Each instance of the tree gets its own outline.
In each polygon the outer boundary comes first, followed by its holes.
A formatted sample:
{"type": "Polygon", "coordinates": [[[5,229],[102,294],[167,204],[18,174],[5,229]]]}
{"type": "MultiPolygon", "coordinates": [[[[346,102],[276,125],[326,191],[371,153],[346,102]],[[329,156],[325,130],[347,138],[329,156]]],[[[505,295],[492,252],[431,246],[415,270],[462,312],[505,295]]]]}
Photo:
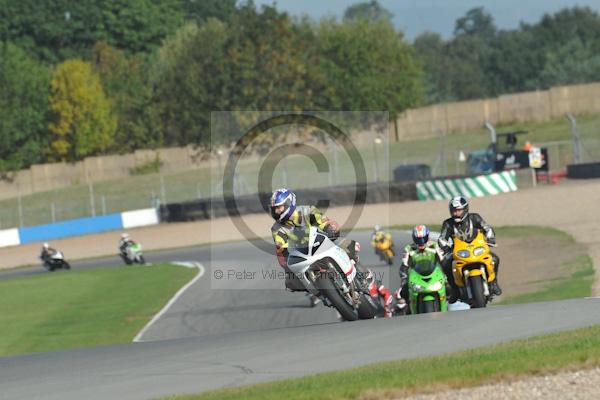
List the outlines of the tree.
{"type": "Polygon", "coordinates": [[[488,13],[484,11],[483,7],[478,7],[470,10],[462,17],[456,20],[455,24],[454,35],[457,36],[465,35],[478,37],[484,41],[489,42],[495,38],[497,31],[497,29],[493,21],[493,17],[488,13]]]}
{"type": "Polygon", "coordinates": [[[371,22],[385,21],[390,23],[393,17],[393,13],[381,6],[377,0],[372,0],[369,2],[364,2],[355,4],[347,8],[344,13],[344,21],[348,22],[358,20],[360,19],[371,22]]]}
{"type": "Polygon", "coordinates": [[[163,39],[173,32],[183,24],[184,13],[182,9],[181,0],[104,0],[102,10],[101,29],[96,35],[97,40],[103,40],[115,47],[132,52],[149,52],[159,47],[163,39]]]}
{"type": "Polygon", "coordinates": [[[51,85],[50,106],[54,114],[53,120],[48,126],[54,137],[50,145],[49,153],[52,159],[75,161],[87,156],[105,152],[113,143],[117,122],[116,118],[112,115],[110,104],[103,91],[99,76],[93,72],[90,64],[81,60],[69,60],[57,66],[51,85]]]}
{"type": "Polygon", "coordinates": [[[130,55],[103,42],[97,42],[92,51],[92,62],[93,70],[99,74],[103,88],[112,105],[118,121],[113,150],[122,153],[129,152],[143,148],[153,148],[160,147],[163,143],[162,134],[152,104],[153,91],[149,78],[149,62],[143,54],[130,55]]]}
{"type": "Polygon", "coordinates": [[[54,63],[73,58],[88,58],[93,45],[98,41],[105,41],[115,47],[132,52],[147,52],[159,46],[164,38],[183,23],[183,12],[181,0],[106,0],[102,1],[88,0],[22,0],[18,1],[0,0],[0,39],[12,41],[41,60],[54,63]]]}
{"type": "Polygon", "coordinates": [[[414,42],[415,56],[420,63],[424,72],[423,77],[423,86],[425,91],[426,103],[429,104],[454,100],[451,81],[447,78],[447,73],[450,67],[450,58],[447,53],[447,45],[443,40],[440,34],[436,33],[427,32],[418,36],[414,42]]]}
{"type": "Polygon", "coordinates": [[[215,19],[210,19],[199,28],[195,23],[187,24],[166,40],[157,54],[152,73],[152,80],[156,88],[153,104],[159,117],[166,145],[178,145],[208,143],[210,139],[209,131],[211,110],[229,110],[228,102],[234,88],[230,80],[230,66],[226,64],[227,46],[231,33],[225,23],[215,19]]]}
{"type": "Polygon", "coordinates": [[[49,93],[50,74],[49,70],[30,57],[22,50],[13,44],[0,42],[0,172],[19,170],[28,167],[32,164],[44,161],[43,152],[48,142],[48,132],[45,126],[48,110],[47,98],[49,93]]]}
{"type": "Polygon", "coordinates": [[[200,25],[210,18],[215,18],[224,21],[228,21],[236,12],[236,0],[204,0],[200,1],[194,0],[183,0],[183,7],[186,20],[195,22],[200,25]]]}
{"type": "Polygon", "coordinates": [[[335,96],[332,100],[332,109],[343,110],[384,110],[389,111],[391,119],[407,108],[416,106],[422,101],[423,91],[421,79],[422,71],[415,59],[412,47],[403,41],[390,24],[383,21],[373,22],[358,20],[350,23],[337,24],[333,21],[323,21],[319,27],[317,39],[321,56],[321,68],[329,85],[334,88],[335,96]]]}
{"type": "Polygon", "coordinates": [[[594,50],[591,43],[584,44],[580,39],[573,39],[554,52],[550,52],[547,56],[546,63],[540,74],[540,82],[545,87],[573,84],[594,81],[600,81],[600,55],[594,50]]]}
{"type": "MultiPolygon", "coordinates": [[[[278,12],[274,7],[264,7],[258,12],[251,2],[241,7],[228,23],[211,18],[201,25],[189,24],[167,39],[158,53],[154,68],[154,80],[156,87],[155,100],[167,144],[183,144],[192,143],[209,145],[210,135],[210,111],[263,110],[300,110],[324,108],[328,105],[323,98],[325,82],[318,69],[315,34],[310,24],[303,22],[294,23],[287,14],[278,12]]],[[[234,118],[242,118],[233,122],[243,123],[243,113],[236,113],[234,118]]],[[[232,138],[222,136],[214,139],[226,141],[232,138]]]]}

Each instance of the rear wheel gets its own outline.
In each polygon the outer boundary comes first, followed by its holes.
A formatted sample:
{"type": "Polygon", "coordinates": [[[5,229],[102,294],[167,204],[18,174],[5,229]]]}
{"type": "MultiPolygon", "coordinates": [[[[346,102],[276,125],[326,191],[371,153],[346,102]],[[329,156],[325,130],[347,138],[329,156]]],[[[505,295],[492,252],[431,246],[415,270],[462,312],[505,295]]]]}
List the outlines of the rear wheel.
{"type": "Polygon", "coordinates": [[[70,270],[71,268],[70,264],[66,261],[64,261],[63,267],[65,268],[63,269],[70,270]]]}
{"type": "Polygon", "coordinates": [[[357,313],[351,305],[347,302],[346,302],[333,283],[325,274],[316,279],[315,285],[321,292],[334,306],[338,311],[344,320],[349,321],[354,321],[358,319],[357,313]]]}
{"type": "Polygon", "coordinates": [[[471,288],[472,296],[472,308],[482,308],[486,307],[486,299],[484,293],[483,284],[483,280],[482,276],[475,276],[469,278],[469,284],[471,288]]]}

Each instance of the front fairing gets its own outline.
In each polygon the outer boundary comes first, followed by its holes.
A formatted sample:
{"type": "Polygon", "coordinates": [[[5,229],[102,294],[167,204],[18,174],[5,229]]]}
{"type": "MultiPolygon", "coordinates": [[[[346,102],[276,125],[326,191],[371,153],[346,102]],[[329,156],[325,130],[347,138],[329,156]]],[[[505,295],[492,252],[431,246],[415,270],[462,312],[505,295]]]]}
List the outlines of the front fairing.
{"type": "MultiPolygon", "coordinates": [[[[336,245],[323,232],[314,227],[307,228],[301,227],[296,229],[289,235],[288,248],[288,268],[300,279],[304,282],[309,282],[304,273],[319,261],[326,259],[330,259],[344,276],[347,282],[352,282],[356,275],[356,269],[345,251],[336,245]]],[[[321,262],[320,265],[325,264],[321,262]]]]}
{"type": "Polygon", "coordinates": [[[464,286],[464,270],[468,270],[469,277],[482,275],[481,266],[485,267],[488,282],[493,281],[495,276],[490,250],[483,234],[480,230],[472,241],[464,241],[457,237],[452,238],[454,242],[453,255],[453,272],[457,285],[460,287],[464,286]]]}
{"type": "Polygon", "coordinates": [[[411,312],[416,313],[418,301],[419,297],[425,301],[432,301],[439,297],[441,311],[447,311],[446,290],[446,278],[439,264],[434,258],[428,262],[425,260],[416,263],[414,267],[409,269],[408,278],[408,284],[411,312]]]}

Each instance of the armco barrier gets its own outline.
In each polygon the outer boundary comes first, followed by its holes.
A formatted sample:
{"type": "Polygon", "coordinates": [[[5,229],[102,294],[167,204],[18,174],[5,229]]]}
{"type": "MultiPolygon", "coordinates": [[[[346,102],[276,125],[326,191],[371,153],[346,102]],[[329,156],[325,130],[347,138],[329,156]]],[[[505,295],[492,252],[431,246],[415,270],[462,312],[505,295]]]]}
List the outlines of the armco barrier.
{"type": "Polygon", "coordinates": [[[416,190],[419,200],[433,200],[450,199],[455,196],[476,197],[480,197],[502,193],[512,192],[517,190],[516,181],[516,175],[515,171],[503,171],[503,172],[471,177],[465,177],[438,179],[416,182],[416,190]]]}
{"type": "Polygon", "coordinates": [[[156,209],[151,209],[135,210],[122,213],[117,213],[104,216],[92,217],[63,221],[51,224],[4,230],[0,230],[0,247],[5,247],[39,241],[47,241],[62,238],[103,232],[113,230],[158,224],[158,215],[156,209]]]}
{"type": "MultiPolygon", "coordinates": [[[[226,204],[222,197],[204,200],[197,200],[188,202],[167,204],[160,207],[160,220],[164,222],[178,222],[209,219],[223,217],[228,215],[226,204]]],[[[338,186],[314,189],[303,189],[296,191],[298,204],[314,204],[321,208],[355,204],[357,189],[355,185],[338,186]]],[[[415,183],[384,182],[360,187],[366,193],[365,203],[399,202],[417,199],[415,183]]],[[[263,213],[267,212],[270,195],[270,192],[250,195],[235,197],[235,210],[240,214],[263,213]]]]}

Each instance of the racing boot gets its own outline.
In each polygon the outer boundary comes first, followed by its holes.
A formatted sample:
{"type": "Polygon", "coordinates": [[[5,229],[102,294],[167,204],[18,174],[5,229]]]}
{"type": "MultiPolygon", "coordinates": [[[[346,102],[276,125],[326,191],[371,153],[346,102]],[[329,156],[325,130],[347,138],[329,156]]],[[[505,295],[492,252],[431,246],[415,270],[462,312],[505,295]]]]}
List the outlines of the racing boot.
{"type": "Polygon", "coordinates": [[[498,296],[502,295],[502,290],[499,285],[498,283],[498,279],[497,278],[489,284],[490,290],[492,294],[498,296]]]}
{"type": "Polygon", "coordinates": [[[307,293],[308,298],[309,296],[310,306],[311,308],[315,307],[317,304],[321,302],[321,299],[311,293],[307,293]]]}
{"type": "Polygon", "coordinates": [[[459,291],[458,287],[447,283],[446,286],[446,290],[448,302],[449,303],[451,304],[456,302],[459,298],[459,291]]]}

